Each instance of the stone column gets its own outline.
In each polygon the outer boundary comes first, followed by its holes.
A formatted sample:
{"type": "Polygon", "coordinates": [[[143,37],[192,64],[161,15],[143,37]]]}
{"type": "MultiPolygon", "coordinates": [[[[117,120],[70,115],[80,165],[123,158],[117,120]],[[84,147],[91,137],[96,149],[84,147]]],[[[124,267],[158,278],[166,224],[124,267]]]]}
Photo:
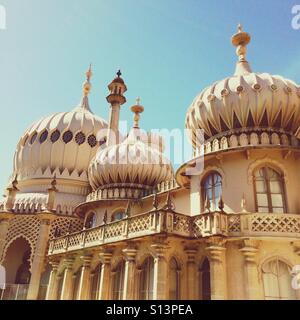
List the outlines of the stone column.
{"type": "Polygon", "coordinates": [[[6,237],[8,232],[10,221],[13,217],[14,215],[12,214],[7,213],[3,214],[0,214],[0,262],[2,257],[4,260],[3,253],[5,246],[6,237]]]}
{"type": "Polygon", "coordinates": [[[197,254],[197,249],[192,247],[187,247],[186,246],[185,251],[187,255],[187,268],[186,272],[187,276],[187,289],[186,287],[187,295],[187,299],[190,300],[195,300],[197,299],[196,294],[197,290],[196,289],[197,283],[198,285],[197,276],[197,268],[195,260],[196,252],[197,254]]]}
{"type": "Polygon", "coordinates": [[[135,260],[137,252],[137,249],[129,247],[123,250],[124,255],[126,260],[125,265],[124,285],[123,300],[134,300],[136,296],[135,288],[136,270],[136,264],[135,260]]]}
{"type": "Polygon", "coordinates": [[[58,261],[51,261],[49,262],[52,267],[52,269],[50,275],[48,287],[47,289],[46,300],[57,300],[58,298],[58,286],[57,275],[59,263],[58,261]]]}
{"type": "Polygon", "coordinates": [[[224,246],[225,242],[222,238],[218,237],[213,237],[207,240],[207,245],[206,249],[209,254],[210,267],[211,285],[211,300],[226,300],[227,296],[227,278],[225,262],[225,250],[226,250],[224,246]]]}
{"type": "Polygon", "coordinates": [[[100,285],[99,288],[99,300],[109,300],[111,296],[111,265],[112,253],[110,252],[101,252],[99,255],[102,264],[101,267],[100,285]]]}
{"type": "Polygon", "coordinates": [[[40,223],[39,233],[38,237],[31,270],[31,277],[27,296],[27,300],[36,300],[38,297],[41,276],[45,265],[46,251],[48,243],[49,237],[51,218],[45,218],[42,215],[40,223]]]}
{"type": "Polygon", "coordinates": [[[61,296],[61,300],[72,300],[73,298],[73,288],[74,284],[73,277],[73,268],[74,258],[70,257],[71,258],[67,258],[64,262],[66,267],[65,268],[63,278],[63,282],[61,296]]]}
{"type": "Polygon", "coordinates": [[[91,266],[92,256],[90,255],[85,255],[80,257],[83,261],[83,265],[81,269],[80,283],[79,286],[79,293],[77,299],[80,300],[90,300],[91,294],[91,266]]]}
{"type": "Polygon", "coordinates": [[[152,249],[154,249],[155,254],[154,261],[154,284],[153,291],[154,289],[153,298],[155,300],[164,300],[168,299],[168,295],[167,288],[168,265],[165,256],[166,251],[168,248],[167,244],[161,243],[163,244],[157,243],[159,244],[155,244],[151,245],[152,249]]]}
{"type": "Polygon", "coordinates": [[[254,240],[244,240],[242,247],[240,250],[244,256],[244,273],[246,282],[245,289],[246,295],[246,299],[251,300],[259,300],[264,299],[263,291],[259,281],[259,277],[258,268],[256,261],[256,257],[258,250],[259,242],[254,240]]]}

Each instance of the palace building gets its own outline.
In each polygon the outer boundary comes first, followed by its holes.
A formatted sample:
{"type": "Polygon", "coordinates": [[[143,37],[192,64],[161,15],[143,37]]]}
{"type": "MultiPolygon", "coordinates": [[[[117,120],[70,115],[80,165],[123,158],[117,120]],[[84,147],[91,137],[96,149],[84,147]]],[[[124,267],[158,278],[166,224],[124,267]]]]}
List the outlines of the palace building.
{"type": "Polygon", "coordinates": [[[232,39],[238,58],[234,74],[205,88],[194,100],[187,111],[185,122],[193,148],[193,157],[175,171],[169,159],[164,155],[165,141],[160,135],[140,129],[140,117],[144,109],[139,100],[131,108],[134,118],[130,132],[124,137],[119,132],[121,108],[125,108],[127,87],[119,72],[110,84],[107,99],[110,109],[108,123],[91,112],[88,99],[91,89],[91,68],[87,71],[81,103],[73,110],[50,115],[31,125],[23,134],[16,148],[13,172],[4,197],[0,201],[0,263],[6,271],[6,285],[0,289],[0,299],[57,300],[109,300],[188,299],[195,300],[224,299],[300,299],[300,276],[295,271],[300,264],[300,171],[300,86],[282,76],[253,72],[246,58],[246,48],[251,36],[240,27],[232,39]]]}

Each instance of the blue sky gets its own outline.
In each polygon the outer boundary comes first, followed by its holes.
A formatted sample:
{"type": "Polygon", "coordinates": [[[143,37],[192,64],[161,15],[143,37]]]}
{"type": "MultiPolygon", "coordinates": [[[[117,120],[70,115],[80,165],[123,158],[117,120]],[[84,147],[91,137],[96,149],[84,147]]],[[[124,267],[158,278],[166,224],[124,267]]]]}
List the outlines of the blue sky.
{"type": "Polygon", "coordinates": [[[4,186],[11,171],[14,150],[20,136],[31,123],[48,114],[72,109],[79,101],[81,96],[81,87],[88,64],[92,62],[94,67],[93,88],[90,99],[93,111],[104,118],[108,118],[108,108],[105,98],[107,94],[107,85],[114,76],[117,69],[121,68],[128,87],[127,98],[128,102],[122,109],[121,118],[131,122],[132,116],[129,108],[137,96],[141,96],[145,111],[142,116],[141,125],[144,129],[159,128],[183,128],[186,110],[195,96],[206,86],[233,73],[236,59],[235,51],[230,42],[231,35],[236,32],[236,27],[239,21],[252,36],[252,41],[248,48],[248,58],[254,71],[280,74],[300,83],[300,31],[293,30],[291,26],[291,9],[297,0],[208,0],[84,0],[0,0],[0,4],[5,6],[7,14],[7,31],[0,30],[0,105],[1,111],[0,142],[0,187],[4,186]]]}

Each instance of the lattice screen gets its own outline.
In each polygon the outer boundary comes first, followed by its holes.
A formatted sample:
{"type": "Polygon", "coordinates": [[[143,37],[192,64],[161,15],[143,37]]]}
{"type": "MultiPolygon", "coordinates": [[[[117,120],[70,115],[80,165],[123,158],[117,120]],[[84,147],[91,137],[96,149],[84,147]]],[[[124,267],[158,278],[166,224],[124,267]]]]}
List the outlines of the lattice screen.
{"type": "Polygon", "coordinates": [[[5,243],[5,246],[1,257],[0,258],[0,262],[1,264],[11,243],[18,238],[21,237],[25,238],[29,242],[31,249],[30,263],[32,264],[33,256],[34,258],[34,253],[36,248],[36,244],[38,237],[40,224],[40,220],[34,216],[17,216],[10,221],[10,223],[5,243]]]}

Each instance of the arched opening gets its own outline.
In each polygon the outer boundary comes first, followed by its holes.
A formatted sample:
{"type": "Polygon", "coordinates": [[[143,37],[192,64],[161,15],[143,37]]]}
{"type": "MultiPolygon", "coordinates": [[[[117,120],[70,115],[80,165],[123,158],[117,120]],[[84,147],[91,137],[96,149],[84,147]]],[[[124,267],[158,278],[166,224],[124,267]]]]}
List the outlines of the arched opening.
{"type": "Polygon", "coordinates": [[[114,278],[113,283],[113,299],[116,300],[121,300],[123,299],[124,285],[125,267],[125,261],[121,261],[117,266],[115,270],[114,278]]]}
{"type": "Polygon", "coordinates": [[[2,299],[6,300],[25,300],[26,298],[30,280],[31,276],[30,270],[30,266],[31,248],[28,241],[25,238],[21,237],[11,243],[6,253],[5,259],[3,265],[6,271],[6,284],[5,289],[2,293],[2,299]]]}
{"type": "Polygon", "coordinates": [[[119,209],[113,213],[111,219],[112,223],[114,221],[118,221],[124,219],[126,215],[125,210],[126,209],[119,209]]]}
{"type": "Polygon", "coordinates": [[[88,214],[85,221],[84,225],[86,229],[90,229],[96,227],[96,214],[93,212],[92,212],[88,214]]]}
{"type": "Polygon", "coordinates": [[[101,263],[93,270],[92,274],[91,291],[91,300],[98,300],[99,294],[100,285],[101,271],[101,267],[102,267],[101,263]]]}
{"type": "Polygon", "coordinates": [[[169,299],[172,300],[179,300],[180,298],[180,268],[175,258],[172,258],[169,263],[169,299]]]}
{"type": "Polygon", "coordinates": [[[141,267],[140,280],[140,290],[139,295],[141,300],[151,300],[153,299],[154,279],[154,262],[153,258],[149,256],[144,262],[141,267]]]}
{"type": "MultiPolygon", "coordinates": [[[[222,178],[221,176],[218,172],[214,171],[210,173],[203,179],[203,180],[201,184],[202,186],[202,203],[205,204],[206,201],[209,201],[210,203],[211,210],[217,210],[219,205],[219,202],[221,198],[222,194],[222,178]]],[[[204,210],[204,205],[202,209],[204,210]]]]}
{"type": "Polygon", "coordinates": [[[292,287],[291,283],[292,279],[291,270],[290,266],[283,261],[277,258],[275,258],[269,261],[268,261],[263,265],[262,270],[264,290],[265,300],[292,300],[296,299],[296,291],[292,287]]]}
{"type": "Polygon", "coordinates": [[[285,194],[284,179],[282,173],[279,172],[268,166],[265,166],[260,168],[254,172],[254,186],[255,190],[256,210],[257,212],[268,213],[282,213],[286,212],[286,203],[285,194]]]}
{"type": "Polygon", "coordinates": [[[208,258],[205,258],[200,267],[199,272],[199,299],[202,300],[211,300],[211,285],[210,268],[210,264],[208,258]]]}

